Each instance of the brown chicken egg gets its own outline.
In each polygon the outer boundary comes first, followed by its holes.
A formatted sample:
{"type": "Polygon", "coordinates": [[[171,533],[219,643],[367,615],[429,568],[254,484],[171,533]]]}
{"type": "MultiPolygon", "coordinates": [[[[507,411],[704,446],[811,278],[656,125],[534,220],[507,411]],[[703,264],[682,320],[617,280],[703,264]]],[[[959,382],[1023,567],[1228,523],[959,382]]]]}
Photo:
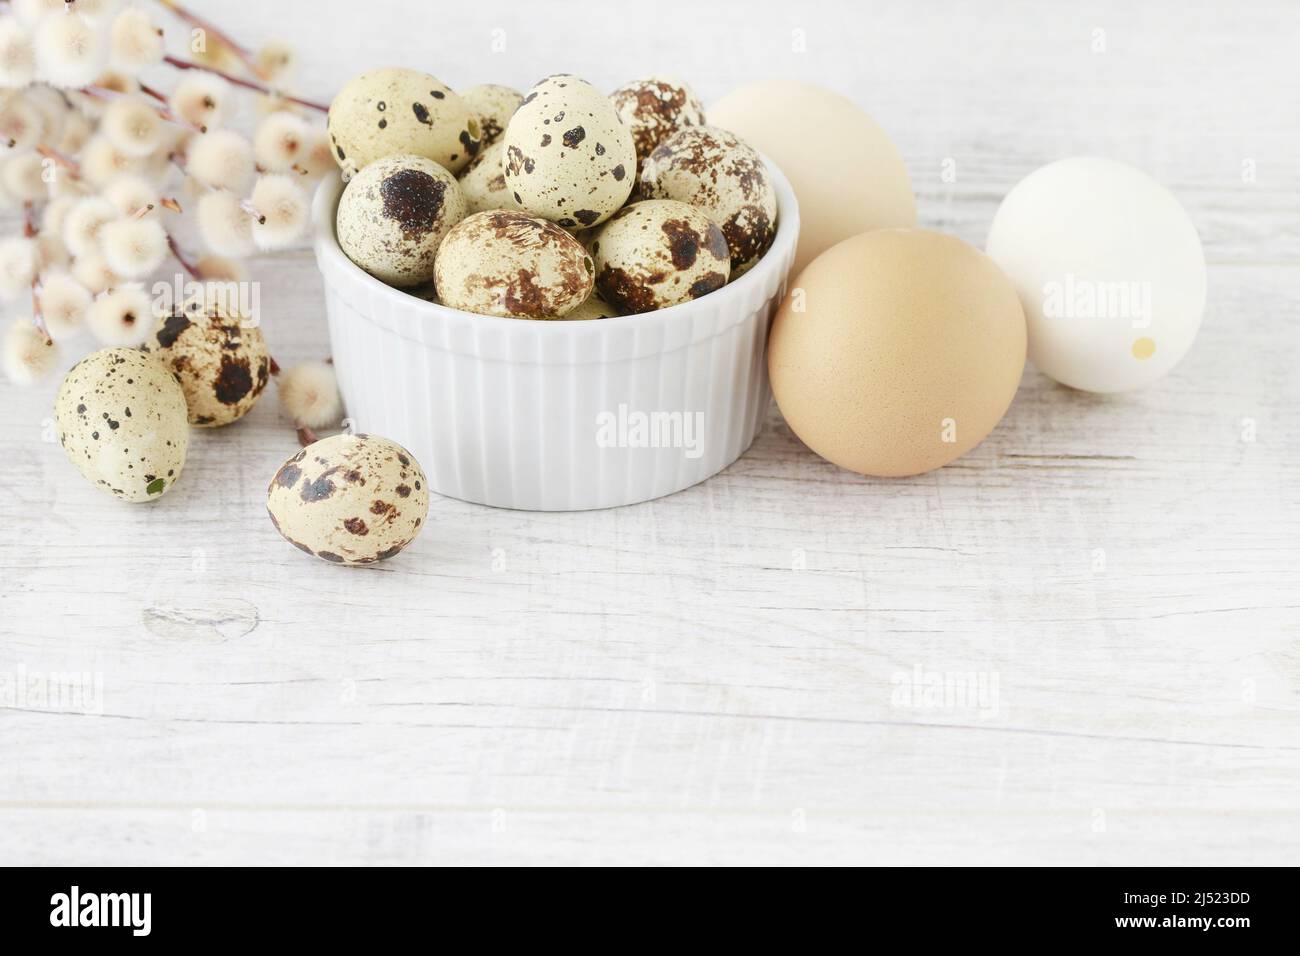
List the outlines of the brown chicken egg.
{"type": "Polygon", "coordinates": [[[839,243],[814,260],[794,281],[775,318],[769,342],[769,370],[775,398],[789,426],[814,452],[842,467],[871,476],[908,476],[943,466],[977,446],[1002,419],[1018,387],[1026,357],[1026,322],[1017,291],[988,256],[957,238],[921,229],[884,229],[865,233],[839,243]]]}

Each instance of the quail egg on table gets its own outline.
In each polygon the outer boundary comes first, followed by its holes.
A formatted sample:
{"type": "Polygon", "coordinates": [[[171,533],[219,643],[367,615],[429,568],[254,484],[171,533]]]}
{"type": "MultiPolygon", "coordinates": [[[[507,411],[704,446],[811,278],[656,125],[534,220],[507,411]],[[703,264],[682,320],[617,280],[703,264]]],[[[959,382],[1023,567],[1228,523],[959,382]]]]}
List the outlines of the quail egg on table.
{"type": "Polygon", "coordinates": [[[703,211],[673,200],[646,200],[629,205],[594,233],[589,246],[595,261],[597,291],[607,302],[632,314],[666,308],[707,294],[723,286],[728,280],[730,255],[722,232],[703,211]]]}
{"type": "Polygon", "coordinates": [[[517,209],[516,204],[505,181],[503,168],[504,144],[499,142],[487,148],[460,176],[458,180],[465,197],[468,211],[472,213],[493,209],[517,209]]]}
{"type": "Polygon", "coordinates": [[[636,157],[631,131],[620,119],[611,101],[591,84],[574,76],[563,74],[546,77],[534,86],[512,117],[502,140],[506,145],[505,180],[520,208],[567,228],[590,227],[611,217],[626,201],[636,180],[636,157]]]}
{"type": "Polygon", "coordinates": [[[231,315],[229,310],[200,296],[190,300],[163,318],[143,348],[150,351],[176,374],[184,392],[190,425],[215,427],[232,423],[245,415],[258,401],[270,378],[270,357],[261,330],[254,326],[244,327],[239,317],[231,315]]]}
{"type": "Polygon", "coordinates": [[[732,278],[742,274],[755,264],[770,247],[776,232],[777,202],[774,188],[763,161],[757,152],[730,133],[716,128],[700,126],[679,130],[659,143],[643,166],[640,175],[640,195],[644,198],[674,199],[702,209],[718,224],[727,240],[731,255],[732,278]]]}
{"type": "Polygon", "coordinates": [[[341,248],[356,265],[380,280],[397,287],[418,285],[432,279],[438,246],[451,228],[465,216],[466,203],[457,180],[445,169],[427,158],[411,155],[398,155],[376,160],[349,181],[338,204],[336,230],[341,248]]]}
{"type": "Polygon", "coordinates": [[[485,84],[469,88],[462,94],[462,98],[479,123],[481,148],[486,148],[499,140],[514,112],[523,100],[523,95],[510,87],[494,84],[485,84]]]}
{"type": "Polygon", "coordinates": [[[92,353],[69,370],[56,396],[55,422],[63,449],[85,478],[123,500],[134,502],[153,500],[169,490],[180,475],[185,462],[189,433],[184,392],[175,375],[153,356],[135,349],[109,347],[92,353]]]}
{"type": "Polygon", "coordinates": [[[704,107],[689,87],[664,76],[651,76],[627,84],[614,91],[611,97],[619,116],[631,129],[639,165],[643,165],[654,149],[662,140],[682,128],[705,125],[704,107]]]}
{"type": "Polygon", "coordinates": [[[328,113],[327,130],[335,158],[347,178],[357,173],[374,161],[397,154],[414,154],[430,159],[454,173],[464,167],[479,150],[481,132],[478,120],[460,96],[434,77],[413,69],[385,68],[360,74],[347,83],[334,98],[328,113]]]}
{"type": "Polygon", "coordinates": [[[449,232],[438,254],[435,284],[442,304],[478,314],[535,319],[561,318],[584,302],[592,292],[594,266],[591,258],[578,240],[554,223],[516,211],[498,210],[472,214],[449,232]]]}
{"type": "Polygon", "coordinates": [[[395,555],[413,540],[427,516],[429,504],[427,481],[419,464],[402,446],[379,436],[343,433],[312,443],[284,462],[268,487],[267,508],[272,521],[283,537],[301,550],[327,561],[345,564],[369,564],[395,555]]]}

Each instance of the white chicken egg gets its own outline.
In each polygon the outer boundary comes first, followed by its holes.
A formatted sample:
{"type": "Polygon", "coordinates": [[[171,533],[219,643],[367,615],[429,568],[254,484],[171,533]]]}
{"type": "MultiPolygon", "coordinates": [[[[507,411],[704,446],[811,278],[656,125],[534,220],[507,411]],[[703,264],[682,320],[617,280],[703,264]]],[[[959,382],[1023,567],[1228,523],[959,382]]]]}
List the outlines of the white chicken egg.
{"type": "Polygon", "coordinates": [[[1120,392],[1148,385],[1168,373],[1188,352],[1197,334],[1205,307],[1207,283],[1204,255],[1195,226],[1174,195],[1141,170],[1107,158],[1072,158],[1045,165],[1017,184],[1002,202],[992,224],[985,250],[1016,285],[1028,323],[1030,359],[1047,375],[1071,387],[1094,392],[1120,392]]]}

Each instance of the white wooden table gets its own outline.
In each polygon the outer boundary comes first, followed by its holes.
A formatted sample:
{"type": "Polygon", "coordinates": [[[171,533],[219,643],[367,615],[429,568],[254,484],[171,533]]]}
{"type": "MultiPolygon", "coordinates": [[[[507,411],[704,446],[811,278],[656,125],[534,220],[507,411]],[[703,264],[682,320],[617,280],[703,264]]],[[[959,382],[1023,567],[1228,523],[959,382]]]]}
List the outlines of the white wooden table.
{"type": "MultiPolygon", "coordinates": [[[[1001,195],[1033,167],[1068,154],[1105,154],[1139,164],[1176,190],[1201,230],[1210,264],[1210,306],[1197,346],[1171,377],[1145,392],[1110,399],[1069,392],[1030,369],[1006,420],[975,452],[939,472],[906,481],[866,480],[822,462],[795,439],[774,408],[753,450],[716,479],[662,501],[596,514],[523,514],[434,499],[427,530],[399,559],[362,571],[314,562],[281,541],[264,514],[264,485],[295,442],[272,397],[224,433],[196,432],[183,482],[156,505],[126,507],[79,479],[49,435],[53,387],[0,390],[0,673],[0,862],[47,863],[755,863],[1295,863],[1300,845],[1300,424],[1300,109],[1294,65],[1300,15],[1294,3],[999,4],[997,15],[954,4],[655,4],[663,16],[629,15],[612,4],[465,4],[447,22],[444,6],[372,1],[360,23],[320,14],[316,1],[197,3],[239,36],[283,35],[302,46],[305,90],[321,97],[367,65],[420,65],[456,86],[494,80],[520,85],[563,68],[608,86],[656,68],[688,77],[708,100],[747,78],[801,75],[854,95],[899,141],[921,200],[922,222],[980,244],[1001,195]],[[95,692],[84,703],[15,697],[15,682],[86,673],[95,692]]],[[[258,262],[267,335],[281,364],[323,355],[327,346],[317,275],[305,250],[258,262]]]]}

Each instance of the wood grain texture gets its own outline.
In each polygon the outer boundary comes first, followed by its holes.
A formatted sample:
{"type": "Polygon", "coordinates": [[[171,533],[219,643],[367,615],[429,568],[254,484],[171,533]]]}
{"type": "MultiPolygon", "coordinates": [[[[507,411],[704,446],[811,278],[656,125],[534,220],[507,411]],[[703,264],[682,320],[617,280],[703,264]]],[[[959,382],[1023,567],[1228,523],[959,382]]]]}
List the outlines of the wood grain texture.
{"type": "MultiPolygon", "coordinates": [[[[394,562],[353,570],[308,560],[277,537],[263,510],[265,484],[295,443],[272,399],[222,433],[196,432],[183,482],[151,507],[123,507],[81,480],[49,439],[52,387],[0,391],[0,673],[9,681],[59,673],[99,675],[89,714],[11,698],[0,703],[0,860],[16,863],[1295,863],[1300,845],[1300,424],[1300,128],[1293,70],[1300,15],[1292,3],[1184,3],[1000,4],[994,16],[970,4],[659,3],[663,15],[630,17],[612,3],[465,4],[448,15],[395,0],[373,0],[360,23],[316,15],[314,2],[199,4],[240,36],[286,35],[303,49],[305,91],[322,98],[354,71],[391,62],[425,67],[456,87],[496,80],[521,85],[567,68],[606,86],[655,69],[689,77],[708,100],[740,82],[775,74],[807,77],[853,94],[900,143],[920,197],[922,222],[980,244],[1003,193],[1038,164],[1070,154],[1107,154],[1142,165],[1177,191],[1201,231],[1210,263],[1210,305],[1197,346],[1168,379],[1133,396],[1093,397],[1060,388],[1030,368],[1004,423],[971,454],[939,472],[906,481],[865,480],[807,452],[773,409],[754,448],[721,476],[675,496],[622,510],[573,515],[503,512],[436,497],[425,534],[394,562]]],[[[267,337],[282,364],[322,355],[328,346],[312,258],[302,251],[258,261],[267,337]]]]}

